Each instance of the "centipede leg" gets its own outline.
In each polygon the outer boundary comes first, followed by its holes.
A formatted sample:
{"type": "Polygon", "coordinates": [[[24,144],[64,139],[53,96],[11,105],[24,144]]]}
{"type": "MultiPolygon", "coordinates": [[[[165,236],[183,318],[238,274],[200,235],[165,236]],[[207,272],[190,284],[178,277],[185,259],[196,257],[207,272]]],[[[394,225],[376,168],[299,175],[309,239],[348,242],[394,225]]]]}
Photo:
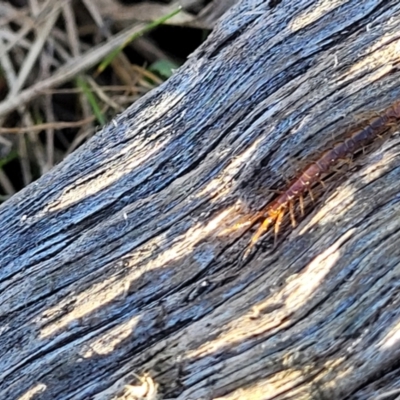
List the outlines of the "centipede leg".
{"type": "Polygon", "coordinates": [[[294,201],[290,201],[289,204],[289,208],[290,216],[293,229],[295,227],[296,227],[295,213],[294,206],[294,201]]]}
{"type": "Polygon", "coordinates": [[[261,225],[257,230],[251,239],[251,240],[243,256],[244,260],[248,255],[257,242],[261,235],[268,230],[269,225],[273,222],[274,218],[275,217],[269,217],[265,219],[261,225]]]}
{"type": "Polygon", "coordinates": [[[300,207],[301,215],[303,218],[305,214],[304,209],[304,198],[302,194],[299,195],[299,199],[300,207]]]}
{"type": "Polygon", "coordinates": [[[353,164],[353,159],[352,155],[344,159],[344,162],[350,166],[353,164]]]}
{"type": "Polygon", "coordinates": [[[250,248],[254,246],[260,237],[268,230],[269,226],[273,221],[274,219],[271,217],[267,217],[261,225],[257,230],[253,236],[251,240],[250,247],[249,245],[250,248]]]}
{"type": "Polygon", "coordinates": [[[277,216],[274,228],[274,247],[276,247],[277,243],[277,239],[282,220],[285,214],[286,209],[282,209],[277,216]]]}
{"type": "Polygon", "coordinates": [[[315,199],[312,191],[310,187],[308,187],[308,191],[310,195],[310,197],[313,203],[314,202],[315,204],[315,199]]]}

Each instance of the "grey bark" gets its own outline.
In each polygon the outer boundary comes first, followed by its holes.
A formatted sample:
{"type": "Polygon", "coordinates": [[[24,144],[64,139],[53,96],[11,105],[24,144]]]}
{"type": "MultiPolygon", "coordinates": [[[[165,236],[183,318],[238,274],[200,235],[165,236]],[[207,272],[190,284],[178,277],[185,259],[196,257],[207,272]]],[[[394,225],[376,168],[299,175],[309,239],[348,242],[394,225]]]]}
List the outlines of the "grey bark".
{"type": "Polygon", "coordinates": [[[259,1],[242,1],[225,15],[208,40],[170,80],[127,110],[56,168],[0,207],[2,238],[0,245],[0,399],[74,399],[140,398],[187,399],[359,399],[394,398],[400,385],[399,361],[400,187],[400,142],[395,125],[384,139],[379,138],[347,167],[327,178],[325,189],[319,184],[314,204],[307,197],[306,216],[296,213],[299,225],[292,229],[287,216],[274,248],[272,232],[265,235],[246,261],[240,258],[253,233],[238,229],[228,230],[240,216],[250,215],[269,202],[297,171],[336,141],[399,99],[400,4],[395,0],[305,1],[259,1]]]}

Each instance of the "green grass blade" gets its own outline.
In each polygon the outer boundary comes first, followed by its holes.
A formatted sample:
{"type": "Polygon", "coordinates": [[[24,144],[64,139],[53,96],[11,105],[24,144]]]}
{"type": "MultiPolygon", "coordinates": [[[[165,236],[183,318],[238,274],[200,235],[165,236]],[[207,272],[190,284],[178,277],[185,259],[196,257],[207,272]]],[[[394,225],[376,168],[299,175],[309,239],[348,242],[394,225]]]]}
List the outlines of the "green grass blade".
{"type": "Polygon", "coordinates": [[[133,35],[129,38],[121,45],[109,54],[105,59],[99,66],[97,69],[97,73],[102,73],[105,69],[122,50],[131,42],[145,33],[164,23],[169,19],[176,15],[181,11],[181,6],[179,8],[166,15],[161,17],[145,26],[145,27],[133,35]]]}
{"type": "Polygon", "coordinates": [[[76,79],[77,85],[80,88],[87,98],[90,105],[96,117],[96,118],[101,125],[105,125],[106,121],[106,120],[100,108],[94,95],[90,89],[86,82],[82,77],[78,76],[76,79]]]}
{"type": "Polygon", "coordinates": [[[17,158],[18,156],[18,155],[17,151],[13,150],[8,154],[8,155],[2,158],[0,158],[0,169],[1,169],[7,164],[11,161],[17,158]]]}

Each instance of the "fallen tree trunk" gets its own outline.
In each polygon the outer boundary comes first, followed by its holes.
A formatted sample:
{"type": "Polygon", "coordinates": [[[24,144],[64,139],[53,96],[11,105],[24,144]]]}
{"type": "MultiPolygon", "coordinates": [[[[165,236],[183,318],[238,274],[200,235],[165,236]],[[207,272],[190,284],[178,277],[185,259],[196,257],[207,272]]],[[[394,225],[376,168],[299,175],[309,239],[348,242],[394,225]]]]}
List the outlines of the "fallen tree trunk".
{"type": "Polygon", "coordinates": [[[306,215],[295,229],[285,220],[275,248],[271,232],[262,238],[247,259],[241,257],[253,233],[240,229],[228,231],[239,217],[252,214],[275,196],[273,191],[285,188],[285,177],[290,178],[326,148],[391,105],[399,96],[400,5],[395,1],[372,0],[340,2],[301,0],[294,1],[243,1],[229,11],[206,42],[170,80],[131,107],[64,162],[0,207],[2,233],[0,271],[0,399],[69,399],[152,398],[205,399],[353,399],[386,398],[400,387],[398,331],[399,318],[400,142],[395,130],[369,147],[345,172],[334,172],[314,204],[307,202],[306,215]]]}

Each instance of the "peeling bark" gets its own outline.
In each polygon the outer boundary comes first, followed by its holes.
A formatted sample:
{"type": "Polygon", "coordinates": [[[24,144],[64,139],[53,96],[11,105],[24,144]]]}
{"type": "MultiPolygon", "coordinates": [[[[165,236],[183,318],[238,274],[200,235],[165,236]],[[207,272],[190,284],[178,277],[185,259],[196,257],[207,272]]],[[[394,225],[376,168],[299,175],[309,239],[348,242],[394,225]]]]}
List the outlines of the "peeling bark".
{"type": "Polygon", "coordinates": [[[270,231],[246,261],[240,257],[252,234],[239,229],[224,233],[241,216],[253,213],[267,202],[313,157],[400,98],[399,74],[400,6],[397,1],[372,0],[356,1],[304,0],[275,2],[241,1],[226,14],[205,43],[171,79],[132,106],[57,167],[0,207],[2,233],[0,271],[0,399],[75,399],[137,398],[152,390],[162,399],[377,399],[400,387],[399,359],[400,189],[400,141],[395,126],[383,140],[379,138],[346,169],[331,175],[313,203],[308,198],[305,216],[294,229],[286,218],[275,249],[270,231]]]}

